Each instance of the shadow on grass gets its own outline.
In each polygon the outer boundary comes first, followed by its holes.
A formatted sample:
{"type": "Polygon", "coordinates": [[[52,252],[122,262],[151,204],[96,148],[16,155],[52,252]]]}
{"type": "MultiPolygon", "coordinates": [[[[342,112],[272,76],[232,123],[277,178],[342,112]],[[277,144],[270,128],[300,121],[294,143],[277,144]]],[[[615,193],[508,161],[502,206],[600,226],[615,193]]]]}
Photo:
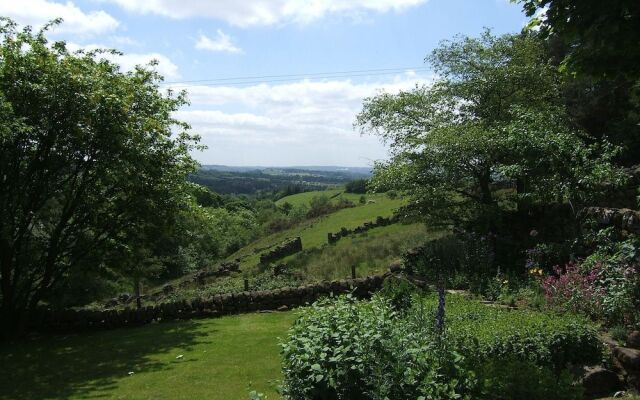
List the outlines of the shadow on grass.
{"type": "MultiPolygon", "coordinates": [[[[113,388],[119,380],[127,376],[130,372],[155,371],[173,368],[176,364],[173,356],[166,363],[155,360],[151,357],[170,352],[189,350],[193,345],[207,342],[206,336],[212,333],[211,330],[206,331],[196,321],[181,321],[103,332],[96,332],[62,336],[49,336],[12,342],[0,342],[0,399],[20,399],[29,400],[83,396],[87,398],[99,398],[108,396],[106,391],[113,388]]],[[[185,363],[194,360],[180,360],[185,363]]]]}

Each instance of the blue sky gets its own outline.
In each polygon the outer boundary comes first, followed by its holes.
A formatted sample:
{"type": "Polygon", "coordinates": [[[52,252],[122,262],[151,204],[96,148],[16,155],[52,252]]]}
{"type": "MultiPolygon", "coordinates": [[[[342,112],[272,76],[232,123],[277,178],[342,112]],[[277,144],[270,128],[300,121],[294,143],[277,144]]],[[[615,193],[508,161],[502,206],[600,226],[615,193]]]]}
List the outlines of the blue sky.
{"type": "Polygon", "coordinates": [[[126,54],[117,60],[125,70],[154,58],[160,61],[159,70],[174,87],[188,89],[192,105],[178,112],[178,117],[190,123],[208,149],[193,155],[205,164],[284,166],[289,165],[331,165],[364,166],[386,156],[386,148],[376,137],[358,134],[351,126],[364,98],[380,91],[395,92],[431,82],[433,76],[422,60],[442,40],[461,34],[475,36],[488,26],[496,34],[520,31],[526,20],[519,6],[504,0],[78,0],[0,0],[0,15],[9,16],[21,24],[38,25],[51,18],[64,17],[65,23],[52,34],[53,38],[66,40],[72,48],[115,47],[126,54]],[[316,73],[381,70],[389,71],[349,73],[334,75],[309,75],[316,73]],[[237,78],[283,76],[278,78],[237,78]]]}

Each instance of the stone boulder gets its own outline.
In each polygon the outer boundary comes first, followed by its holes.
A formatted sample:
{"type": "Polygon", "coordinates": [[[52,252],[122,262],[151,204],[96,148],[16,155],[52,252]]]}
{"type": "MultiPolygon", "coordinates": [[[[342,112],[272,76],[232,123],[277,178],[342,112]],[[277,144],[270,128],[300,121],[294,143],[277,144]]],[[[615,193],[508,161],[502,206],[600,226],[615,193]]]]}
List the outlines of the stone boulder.
{"type": "Polygon", "coordinates": [[[624,347],[618,347],[613,350],[614,355],[624,368],[627,371],[640,371],[640,350],[624,347]]]}
{"type": "Polygon", "coordinates": [[[591,367],[584,367],[579,382],[583,386],[585,398],[593,399],[610,395],[623,388],[623,384],[617,374],[600,366],[593,366],[591,367]]]}
{"type": "Polygon", "coordinates": [[[626,341],[626,345],[631,348],[636,349],[640,349],[640,331],[632,331],[628,336],[626,341]]]}
{"type": "Polygon", "coordinates": [[[172,285],[168,284],[167,284],[162,287],[162,290],[165,295],[166,295],[170,294],[174,292],[174,288],[172,285]]]}

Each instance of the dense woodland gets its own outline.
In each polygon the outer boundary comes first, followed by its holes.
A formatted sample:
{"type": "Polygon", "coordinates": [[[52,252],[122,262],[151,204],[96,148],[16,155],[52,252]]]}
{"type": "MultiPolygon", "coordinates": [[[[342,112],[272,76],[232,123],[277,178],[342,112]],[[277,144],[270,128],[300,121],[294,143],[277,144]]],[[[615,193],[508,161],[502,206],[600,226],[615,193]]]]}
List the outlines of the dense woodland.
{"type": "MultiPolygon", "coordinates": [[[[173,119],[173,112],[186,104],[186,93],[160,91],[161,78],[151,67],[124,73],[96,51],[70,52],[64,42],[48,42],[45,29],[36,33],[4,18],[0,23],[0,335],[23,335],[32,312],[41,307],[57,308],[80,307],[132,290],[139,299],[142,287],[155,286],[204,270],[234,254],[256,258],[258,245],[243,253],[244,246],[291,229],[319,224],[324,217],[401,197],[395,216],[407,225],[419,223],[437,232],[403,255],[401,271],[371,301],[342,297],[322,300],[303,310],[281,346],[283,363],[282,395],[289,399],[583,399],[582,386],[574,385],[570,367],[596,365],[605,357],[598,334],[606,332],[624,345],[628,333],[640,329],[640,246],[638,222],[600,217],[624,209],[638,218],[640,148],[640,3],[633,1],[520,0],[531,22],[520,33],[497,36],[488,30],[478,37],[457,36],[443,42],[424,60],[438,76],[434,83],[394,94],[384,93],[366,99],[354,124],[361,134],[376,135],[390,147],[390,157],[375,164],[372,178],[345,173],[301,170],[240,172],[200,170],[192,157],[199,140],[186,123],[173,119]],[[446,294],[452,288],[517,310],[510,314],[446,294]],[[339,188],[339,194],[319,194],[296,204],[285,201],[302,192],[339,188]]],[[[298,273],[273,278],[271,266],[261,265],[252,279],[269,279],[269,288],[310,282],[303,265],[339,249],[324,245],[287,260],[298,273]]],[[[632,371],[620,385],[635,386],[632,371]]]]}

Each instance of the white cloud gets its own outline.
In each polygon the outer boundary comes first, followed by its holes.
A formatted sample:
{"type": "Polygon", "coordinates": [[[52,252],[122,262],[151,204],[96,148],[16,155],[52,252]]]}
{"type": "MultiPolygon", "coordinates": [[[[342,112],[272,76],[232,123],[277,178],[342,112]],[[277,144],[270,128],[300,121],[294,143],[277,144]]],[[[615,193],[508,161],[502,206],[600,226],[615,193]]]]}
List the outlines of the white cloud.
{"type": "Polygon", "coordinates": [[[223,32],[222,30],[218,29],[216,33],[216,36],[212,39],[201,33],[198,40],[195,45],[196,48],[202,50],[207,50],[217,52],[242,53],[242,49],[233,44],[231,37],[223,32]]]}
{"type": "Polygon", "coordinates": [[[120,65],[126,72],[134,69],[136,65],[143,65],[147,64],[153,60],[157,60],[159,63],[155,68],[164,78],[168,80],[181,78],[177,64],[176,66],[168,57],[159,53],[128,53],[121,56],[117,56],[112,60],[120,65]]]}
{"type": "Polygon", "coordinates": [[[307,23],[331,14],[346,15],[357,15],[369,12],[379,12],[400,11],[424,3],[429,0],[281,0],[134,0],[107,0],[118,4],[125,9],[132,12],[157,14],[173,18],[204,17],[223,20],[236,26],[272,25],[278,23],[307,23]]]}
{"type": "MultiPolygon", "coordinates": [[[[147,65],[153,60],[157,60],[158,64],[155,68],[164,78],[168,80],[181,78],[177,64],[176,66],[167,56],[159,53],[152,52],[150,53],[126,53],[122,55],[106,54],[99,55],[102,57],[120,65],[123,71],[131,71],[138,65],[147,65]]],[[[67,42],[67,49],[70,51],[84,50],[89,51],[97,49],[108,49],[111,47],[98,44],[93,44],[81,45],[71,42],[67,42]]]]}
{"type": "Polygon", "coordinates": [[[102,10],[98,11],[84,12],[71,1],[63,3],[46,0],[2,0],[0,3],[0,15],[12,18],[18,23],[22,25],[31,25],[35,27],[39,27],[53,19],[58,18],[63,18],[64,22],[59,26],[55,28],[55,32],[61,32],[78,34],[101,33],[111,31],[117,28],[119,24],[117,20],[107,13],[102,10]]]}
{"type": "Polygon", "coordinates": [[[141,42],[130,37],[126,36],[110,36],[110,41],[118,45],[125,46],[141,46],[141,42]]]}
{"type": "Polygon", "coordinates": [[[430,77],[407,73],[385,81],[354,82],[347,80],[305,81],[283,84],[262,84],[245,87],[225,87],[191,86],[187,88],[192,105],[178,112],[176,117],[191,124],[195,132],[202,135],[203,141],[210,149],[193,155],[203,163],[215,163],[235,165],[299,165],[306,164],[363,166],[386,156],[386,150],[376,137],[359,135],[352,127],[356,114],[361,110],[363,99],[383,91],[392,93],[413,88],[417,84],[428,84],[430,77]]]}

